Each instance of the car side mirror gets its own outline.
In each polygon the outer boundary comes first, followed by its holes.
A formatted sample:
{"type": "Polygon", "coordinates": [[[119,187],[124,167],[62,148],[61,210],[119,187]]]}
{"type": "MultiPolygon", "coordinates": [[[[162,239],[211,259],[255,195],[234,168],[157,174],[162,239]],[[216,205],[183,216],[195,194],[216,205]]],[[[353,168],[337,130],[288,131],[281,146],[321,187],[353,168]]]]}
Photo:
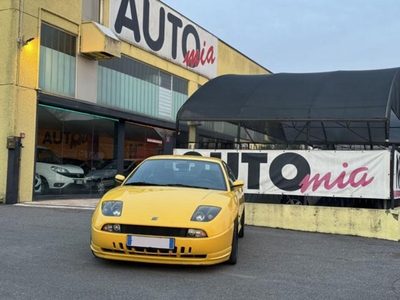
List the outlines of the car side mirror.
{"type": "Polygon", "coordinates": [[[236,189],[241,188],[244,186],[244,181],[242,180],[237,180],[233,182],[231,186],[232,189],[236,189]]]}
{"type": "Polygon", "coordinates": [[[122,184],[122,183],[125,179],[126,177],[120,174],[118,174],[115,176],[115,180],[118,184],[122,184]]]}

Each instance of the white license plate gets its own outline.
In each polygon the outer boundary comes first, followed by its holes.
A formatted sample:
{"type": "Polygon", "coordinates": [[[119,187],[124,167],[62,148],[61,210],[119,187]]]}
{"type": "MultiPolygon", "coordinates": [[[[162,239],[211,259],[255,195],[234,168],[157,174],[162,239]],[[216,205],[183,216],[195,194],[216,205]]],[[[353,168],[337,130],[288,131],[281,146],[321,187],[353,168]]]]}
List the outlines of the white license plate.
{"type": "Polygon", "coordinates": [[[79,184],[83,184],[83,180],[81,179],[79,179],[74,181],[76,182],[74,183],[79,184]]]}
{"type": "Polygon", "coordinates": [[[130,236],[127,236],[127,246],[138,247],[150,248],[165,249],[173,249],[175,245],[175,239],[173,238],[162,238],[150,237],[132,236],[128,235],[130,236]]]}

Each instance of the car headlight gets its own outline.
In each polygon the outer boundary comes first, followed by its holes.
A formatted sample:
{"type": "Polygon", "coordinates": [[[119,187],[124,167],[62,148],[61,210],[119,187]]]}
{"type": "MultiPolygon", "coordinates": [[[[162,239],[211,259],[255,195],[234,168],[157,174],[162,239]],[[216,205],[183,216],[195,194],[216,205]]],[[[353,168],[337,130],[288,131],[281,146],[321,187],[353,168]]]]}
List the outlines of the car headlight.
{"type": "Polygon", "coordinates": [[[194,213],[191,218],[191,221],[204,222],[208,222],[214,219],[218,214],[221,210],[221,208],[220,207],[210,206],[199,206],[194,213]]]}
{"type": "Polygon", "coordinates": [[[51,170],[57,173],[69,173],[69,172],[66,168],[55,166],[51,166],[51,170]]]}
{"type": "Polygon", "coordinates": [[[122,208],[123,204],[122,201],[104,201],[102,204],[102,214],[106,216],[121,216],[122,212],[122,208]]]}

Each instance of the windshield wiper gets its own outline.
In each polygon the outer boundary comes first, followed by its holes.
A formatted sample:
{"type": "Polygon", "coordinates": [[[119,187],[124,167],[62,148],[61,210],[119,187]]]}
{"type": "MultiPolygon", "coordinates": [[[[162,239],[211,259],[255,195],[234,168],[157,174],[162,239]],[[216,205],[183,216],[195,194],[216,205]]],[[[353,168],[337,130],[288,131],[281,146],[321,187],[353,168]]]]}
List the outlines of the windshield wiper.
{"type": "Polygon", "coordinates": [[[130,182],[123,184],[126,186],[162,186],[164,185],[154,183],[146,182],[130,182]]]}
{"type": "Polygon", "coordinates": [[[181,184],[165,184],[165,186],[169,186],[182,187],[193,188],[206,189],[210,189],[206,187],[196,186],[181,184]]]}
{"type": "Polygon", "coordinates": [[[126,185],[124,186],[161,186],[180,187],[192,188],[205,189],[210,189],[207,187],[196,186],[181,184],[172,184],[165,183],[167,184],[161,184],[146,182],[129,182],[124,184],[126,185]]]}

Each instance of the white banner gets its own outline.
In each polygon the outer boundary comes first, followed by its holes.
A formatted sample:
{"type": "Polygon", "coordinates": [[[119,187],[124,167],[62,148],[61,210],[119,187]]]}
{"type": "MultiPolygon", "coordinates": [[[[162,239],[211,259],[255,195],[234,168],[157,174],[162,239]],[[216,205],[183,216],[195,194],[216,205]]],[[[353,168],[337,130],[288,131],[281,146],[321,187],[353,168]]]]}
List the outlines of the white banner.
{"type": "MultiPolygon", "coordinates": [[[[195,151],[204,156],[220,157],[230,166],[238,178],[245,181],[245,193],[250,194],[294,195],[305,196],[332,197],[357,198],[390,199],[390,150],[364,151],[336,151],[308,150],[304,151],[258,150],[240,150],[174,149],[174,154],[183,154],[190,151],[195,151]]],[[[400,155],[396,157],[400,160],[400,155]]]]}
{"type": "Polygon", "coordinates": [[[214,36],[167,6],[161,2],[156,0],[110,0],[110,28],[119,38],[156,54],[184,67],[212,79],[217,75],[218,39],[214,36]]]}

